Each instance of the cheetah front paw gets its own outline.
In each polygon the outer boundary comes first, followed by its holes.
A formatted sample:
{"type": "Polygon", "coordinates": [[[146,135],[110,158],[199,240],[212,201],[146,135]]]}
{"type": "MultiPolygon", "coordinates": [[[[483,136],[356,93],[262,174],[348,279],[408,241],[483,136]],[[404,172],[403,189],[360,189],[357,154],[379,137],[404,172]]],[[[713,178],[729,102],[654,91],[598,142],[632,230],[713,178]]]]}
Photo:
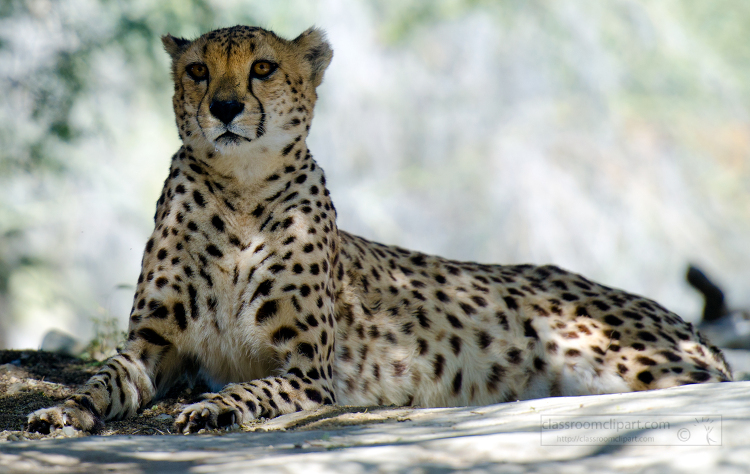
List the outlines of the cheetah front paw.
{"type": "Polygon", "coordinates": [[[203,401],[186,406],[175,421],[175,430],[184,434],[196,433],[202,429],[217,429],[227,428],[240,423],[242,419],[242,413],[236,408],[217,401],[203,401]]]}
{"type": "Polygon", "coordinates": [[[98,432],[103,426],[103,422],[95,415],[88,410],[76,404],[69,401],[61,405],[38,410],[28,415],[28,417],[25,429],[29,432],[35,432],[43,434],[48,434],[64,427],[70,426],[79,431],[94,433],[98,432]]]}

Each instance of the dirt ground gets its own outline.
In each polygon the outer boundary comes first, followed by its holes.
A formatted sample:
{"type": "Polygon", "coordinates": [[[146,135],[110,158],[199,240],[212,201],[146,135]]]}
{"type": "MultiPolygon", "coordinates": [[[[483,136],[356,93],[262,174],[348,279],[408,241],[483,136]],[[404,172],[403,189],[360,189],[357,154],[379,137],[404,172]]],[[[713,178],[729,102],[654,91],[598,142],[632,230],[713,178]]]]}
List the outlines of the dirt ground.
{"type": "MultiPolygon", "coordinates": [[[[77,386],[84,383],[98,368],[102,363],[48,352],[36,351],[14,351],[0,351],[0,440],[37,439],[70,435],[61,431],[48,435],[30,434],[23,431],[27,415],[35,410],[57,404],[73,393],[77,386]]],[[[182,404],[191,402],[208,388],[204,386],[191,389],[183,386],[175,389],[164,398],[154,403],[130,420],[106,422],[106,428],[99,434],[108,435],[122,434],[133,435],[159,435],[171,433],[174,419],[179,413],[182,404]]]]}

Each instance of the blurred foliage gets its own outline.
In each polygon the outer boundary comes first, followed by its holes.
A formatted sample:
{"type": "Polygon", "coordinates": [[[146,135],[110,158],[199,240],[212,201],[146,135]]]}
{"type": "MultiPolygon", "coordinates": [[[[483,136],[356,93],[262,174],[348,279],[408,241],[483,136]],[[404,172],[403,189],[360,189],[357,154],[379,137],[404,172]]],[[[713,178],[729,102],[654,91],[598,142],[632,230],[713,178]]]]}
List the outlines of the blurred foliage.
{"type": "MultiPolygon", "coordinates": [[[[4,93],[28,97],[30,102],[25,104],[32,120],[38,128],[23,146],[15,149],[12,155],[0,149],[0,179],[19,172],[64,172],[67,168],[65,157],[59,152],[61,143],[71,143],[93,129],[101,127],[102,121],[95,118],[87,128],[70,117],[77,102],[91,92],[91,86],[95,79],[91,73],[97,55],[107,54],[121,55],[128,64],[144,64],[139,69],[125,72],[142,87],[155,88],[164,87],[168,80],[159,67],[164,61],[159,38],[166,32],[182,33],[188,24],[200,31],[210,28],[214,21],[213,8],[204,0],[171,0],[151,3],[110,0],[96,0],[85,5],[63,2],[57,5],[31,0],[11,0],[5,2],[0,10],[0,21],[5,23],[52,14],[46,9],[60,9],[53,14],[62,15],[65,29],[65,42],[54,46],[48,59],[32,67],[24,66],[2,78],[4,93]],[[90,8],[97,13],[90,16],[72,14],[64,10],[78,6],[90,8]],[[108,25],[106,29],[91,27],[91,23],[99,20],[108,25]]],[[[18,122],[0,122],[0,137],[19,137],[14,128],[18,122]]],[[[16,38],[5,36],[0,39],[0,51],[13,49],[16,38]]]]}
{"type": "Polygon", "coordinates": [[[91,319],[94,329],[94,335],[92,339],[85,348],[81,358],[102,361],[116,354],[119,350],[123,348],[126,341],[127,333],[120,328],[119,321],[117,317],[107,313],[105,309],[100,309],[100,317],[92,317],[91,319]]]}
{"type": "MultiPolygon", "coordinates": [[[[76,116],[76,107],[101,86],[96,65],[102,57],[116,57],[129,67],[121,72],[134,87],[123,91],[126,100],[136,89],[169,90],[170,78],[163,70],[167,60],[159,38],[167,32],[189,37],[212,28],[216,21],[215,7],[207,0],[166,0],[158,2],[114,0],[4,0],[0,5],[0,57],[5,59],[0,66],[0,83],[6,116],[0,116],[0,186],[7,189],[15,181],[26,180],[38,194],[37,200],[54,198],[46,193],[67,176],[78,172],[70,158],[70,150],[83,138],[94,135],[107,135],[112,132],[103,118],[104,110],[87,107],[85,120],[76,116]]],[[[47,260],[26,243],[28,229],[38,225],[22,198],[10,191],[0,202],[0,346],[2,346],[2,324],[9,324],[8,283],[14,273],[28,267],[49,267],[60,263],[47,260]]]]}

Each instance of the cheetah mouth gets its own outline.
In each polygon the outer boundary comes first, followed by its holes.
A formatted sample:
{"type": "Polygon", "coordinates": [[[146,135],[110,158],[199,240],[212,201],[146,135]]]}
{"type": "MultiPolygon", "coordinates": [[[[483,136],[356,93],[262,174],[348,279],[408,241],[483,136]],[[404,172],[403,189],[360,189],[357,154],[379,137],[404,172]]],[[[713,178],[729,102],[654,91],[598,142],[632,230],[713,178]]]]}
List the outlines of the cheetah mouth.
{"type": "Polygon", "coordinates": [[[234,145],[238,144],[244,140],[250,143],[251,139],[241,136],[231,132],[227,131],[218,137],[215,141],[222,144],[227,145],[234,145]]]}

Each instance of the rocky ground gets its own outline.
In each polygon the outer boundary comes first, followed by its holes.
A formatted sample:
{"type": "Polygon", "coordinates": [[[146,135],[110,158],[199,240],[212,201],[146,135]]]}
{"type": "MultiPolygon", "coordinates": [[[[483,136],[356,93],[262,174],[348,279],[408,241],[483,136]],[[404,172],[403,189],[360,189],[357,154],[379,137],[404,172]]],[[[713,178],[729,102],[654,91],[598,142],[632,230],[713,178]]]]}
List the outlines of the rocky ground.
{"type": "MultiPolygon", "coordinates": [[[[36,439],[51,437],[63,437],[72,433],[58,432],[47,436],[22,432],[27,415],[37,409],[51,406],[63,400],[73,392],[77,386],[85,382],[98,368],[101,362],[95,361],[87,361],[77,358],[49,352],[37,351],[0,351],[0,441],[19,438],[36,439]]],[[[158,435],[170,433],[175,416],[179,411],[180,406],[193,400],[206,387],[197,387],[193,390],[186,387],[178,387],[165,398],[156,402],[142,412],[141,416],[134,419],[107,423],[102,435],[158,435]]]]}
{"type": "MultiPolygon", "coordinates": [[[[99,363],[43,352],[0,350],[0,472],[249,472],[341,472],[346,474],[373,472],[508,472],[553,473],[647,472],[660,473],[726,472],[750,472],[750,404],[746,403],[750,382],[695,385],[645,392],[579,397],[560,397],[476,407],[421,409],[395,407],[328,407],[312,412],[302,412],[245,425],[230,432],[217,431],[191,436],[168,436],[181,404],[191,401],[201,390],[180,389],[152,405],[131,421],[109,422],[102,436],[85,436],[64,430],[45,436],[21,432],[27,412],[59,402],[96,370],[99,363]],[[555,416],[581,423],[603,416],[621,421],[669,419],[672,424],[668,430],[643,427],[616,430],[610,427],[588,430],[569,428],[542,432],[544,416],[555,416]]],[[[738,380],[748,379],[750,356],[747,351],[726,351],[738,380]]]]}

